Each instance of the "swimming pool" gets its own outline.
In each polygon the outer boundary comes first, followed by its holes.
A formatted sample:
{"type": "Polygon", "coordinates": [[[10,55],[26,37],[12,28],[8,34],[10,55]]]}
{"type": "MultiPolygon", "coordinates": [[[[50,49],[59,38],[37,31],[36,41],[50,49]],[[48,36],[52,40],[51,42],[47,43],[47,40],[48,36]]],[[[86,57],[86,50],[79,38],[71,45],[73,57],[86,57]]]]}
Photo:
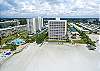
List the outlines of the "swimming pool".
{"type": "Polygon", "coordinates": [[[70,32],[77,32],[76,28],[72,27],[70,27],[70,32]]]}
{"type": "Polygon", "coordinates": [[[11,44],[16,45],[20,45],[25,44],[25,41],[22,39],[16,38],[18,39],[16,39],[12,41],[11,40],[11,44]]]}

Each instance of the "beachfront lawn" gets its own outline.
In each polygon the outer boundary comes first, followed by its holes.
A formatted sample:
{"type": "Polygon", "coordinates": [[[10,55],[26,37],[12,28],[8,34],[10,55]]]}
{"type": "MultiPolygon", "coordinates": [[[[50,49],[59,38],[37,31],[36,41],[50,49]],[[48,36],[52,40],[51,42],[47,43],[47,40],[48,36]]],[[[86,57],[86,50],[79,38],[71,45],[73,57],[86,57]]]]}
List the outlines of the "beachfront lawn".
{"type": "Polygon", "coordinates": [[[2,53],[1,51],[0,54],[2,53]]]}
{"type": "Polygon", "coordinates": [[[60,42],[67,43],[71,43],[71,40],[47,40],[47,42],[60,42]]]}
{"type": "Polygon", "coordinates": [[[80,39],[81,40],[73,40],[72,39],[73,43],[85,44],[86,44],[84,41],[80,39]]]}
{"type": "Polygon", "coordinates": [[[30,43],[35,42],[36,36],[34,35],[30,36],[27,36],[25,40],[27,42],[25,43],[30,43]]]}
{"type": "Polygon", "coordinates": [[[12,40],[13,40],[17,37],[14,35],[10,35],[12,36],[5,37],[1,39],[1,45],[5,44],[11,41],[12,40]]]}
{"type": "Polygon", "coordinates": [[[66,40],[48,40],[48,42],[62,42],[66,43],[66,40]]]}
{"type": "Polygon", "coordinates": [[[87,44],[88,46],[88,44],[94,46],[96,46],[95,42],[90,39],[88,35],[84,32],[76,28],[77,31],[80,35],[82,42],[84,41],[86,45],[87,44]]]}
{"type": "Polygon", "coordinates": [[[2,38],[1,41],[1,45],[5,44],[5,47],[4,45],[2,49],[11,49],[11,51],[16,50],[17,45],[14,45],[10,44],[11,41],[17,39],[17,38],[22,39],[27,43],[31,43],[35,41],[36,38],[35,35],[29,36],[27,31],[19,31],[21,32],[17,32],[16,34],[11,35],[7,37],[2,38]]]}
{"type": "Polygon", "coordinates": [[[5,37],[1,39],[1,45],[9,43],[13,40],[17,38],[20,38],[26,40],[26,39],[28,35],[29,34],[25,31],[20,31],[22,32],[19,32],[15,34],[5,37]]]}
{"type": "Polygon", "coordinates": [[[9,44],[11,41],[17,38],[25,39],[27,35],[28,35],[26,31],[22,31],[15,34],[11,35],[10,35],[1,39],[1,45],[5,44],[5,47],[4,45],[2,49],[11,49],[11,51],[16,50],[16,47],[18,46],[9,44]]]}
{"type": "Polygon", "coordinates": [[[42,42],[48,38],[48,33],[44,31],[43,33],[39,34],[36,35],[36,43],[39,44],[44,43],[42,42]]]}
{"type": "Polygon", "coordinates": [[[17,45],[8,44],[1,49],[10,49],[12,51],[17,50],[15,49],[19,46],[17,45]]]}

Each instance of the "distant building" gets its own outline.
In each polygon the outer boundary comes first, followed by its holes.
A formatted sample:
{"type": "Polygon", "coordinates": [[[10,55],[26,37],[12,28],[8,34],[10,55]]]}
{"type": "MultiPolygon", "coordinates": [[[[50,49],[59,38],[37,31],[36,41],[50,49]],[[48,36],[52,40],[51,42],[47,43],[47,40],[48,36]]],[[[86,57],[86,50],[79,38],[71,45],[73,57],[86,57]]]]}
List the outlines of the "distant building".
{"type": "Polygon", "coordinates": [[[0,28],[3,29],[1,28],[6,28],[10,26],[11,27],[18,26],[20,24],[19,20],[15,19],[13,20],[12,20],[0,22],[0,28]]]}
{"type": "Polygon", "coordinates": [[[36,26],[35,19],[36,18],[30,18],[32,19],[27,19],[27,29],[30,35],[31,34],[36,34],[36,28],[35,24],[36,26]]]}
{"type": "Polygon", "coordinates": [[[26,29],[26,25],[19,25],[17,26],[5,28],[0,29],[0,37],[2,37],[6,36],[7,37],[9,35],[15,34],[17,32],[22,31],[26,31],[27,27],[26,29]]]}
{"type": "Polygon", "coordinates": [[[58,20],[49,20],[48,23],[49,27],[48,25],[48,32],[49,40],[65,40],[66,39],[67,29],[67,21],[66,20],[62,20],[56,19],[58,20]]]}
{"type": "Polygon", "coordinates": [[[37,19],[37,23],[38,25],[37,24],[38,30],[40,30],[41,31],[43,27],[43,18],[39,17],[35,19],[37,19]]]}
{"type": "Polygon", "coordinates": [[[56,20],[56,18],[43,18],[43,28],[48,28],[48,21],[51,20],[56,20]]]}
{"type": "Polygon", "coordinates": [[[97,19],[93,18],[91,19],[87,19],[88,23],[91,22],[89,23],[93,23],[93,21],[97,21],[99,19],[95,18],[97,19]]]}
{"type": "Polygon", "coordinates": [[[36,32],[41,31],[41,30],[43,26],[43,18],[39,17],[37,18],[33,18],[27,19],[27,28],[29,32],[29,34],[36,34],[36,32]]]}

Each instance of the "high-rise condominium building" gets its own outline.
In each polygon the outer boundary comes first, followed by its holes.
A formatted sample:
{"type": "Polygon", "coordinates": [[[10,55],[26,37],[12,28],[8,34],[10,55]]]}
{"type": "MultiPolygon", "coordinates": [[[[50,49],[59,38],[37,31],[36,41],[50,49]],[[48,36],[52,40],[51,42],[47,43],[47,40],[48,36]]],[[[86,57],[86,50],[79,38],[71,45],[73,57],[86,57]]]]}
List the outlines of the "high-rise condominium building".
{"type": "Polygon", "coordinates": [[[39,17],[37,18],[33,18],[27,19],[27,29],[30,35],[31,34],[36,34],[37,31],[41,31],[41,30],[43,26],[43,18],[39,17]]]}
{"type": "Polygon", "coordinates": [[[56,19],[58,20],[49,20],[48,23],[49,27],[48,28],[48,32],[49,40],[65,40],[66,39],[67,29],[67,21],[65,20],[60,20],[56,19]]]}
{"type": "Polygon", "coordinates": [[[29,18],[31,19],[27,19],[27,29],[30,35],[31,34],[36,34],[36,27],[35,18],[29,18]]]}

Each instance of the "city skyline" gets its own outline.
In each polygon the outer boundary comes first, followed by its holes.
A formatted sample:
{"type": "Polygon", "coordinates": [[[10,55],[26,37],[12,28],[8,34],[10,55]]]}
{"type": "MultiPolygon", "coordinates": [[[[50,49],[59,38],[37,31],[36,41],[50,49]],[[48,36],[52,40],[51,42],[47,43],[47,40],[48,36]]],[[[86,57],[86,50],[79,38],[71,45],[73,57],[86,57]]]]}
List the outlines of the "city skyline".
{"type": "Polygon", "coordinates": [[[47,17],[64,17],[75,18],[73,17],[80,18],[99,18],[100,14],[99,15],[100,11],[100,1],[98,0],[91,0],[93,1],[89,0],[20,0],[22,1],[18,0],[0,0],[0,18],[19,18],[17,17],[21,18],[19,17],[25,18],[38,17],[36,16],[47,17]]]}

